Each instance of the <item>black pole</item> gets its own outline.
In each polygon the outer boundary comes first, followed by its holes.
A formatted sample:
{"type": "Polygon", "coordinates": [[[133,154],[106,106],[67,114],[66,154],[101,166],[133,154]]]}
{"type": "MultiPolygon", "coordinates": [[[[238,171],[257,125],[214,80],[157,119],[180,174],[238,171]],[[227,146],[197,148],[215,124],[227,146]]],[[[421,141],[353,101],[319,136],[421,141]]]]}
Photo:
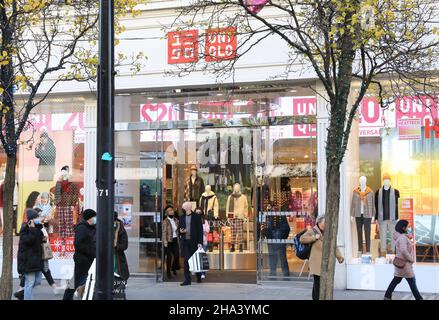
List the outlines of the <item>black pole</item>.
{"type": "Polygon", "coordinates": [[[113,268],[114,264],[113,257],[113,240],[114,234],[113,229],[114,217],[113,219],[114,205],[114,13],[113,0],[100,0],[99,33],[99,55],[98,88],[97,141],[97,203],[96,248],[96,281],[95,298],[99,300],[112,300],[113,282],[113,268]]]}

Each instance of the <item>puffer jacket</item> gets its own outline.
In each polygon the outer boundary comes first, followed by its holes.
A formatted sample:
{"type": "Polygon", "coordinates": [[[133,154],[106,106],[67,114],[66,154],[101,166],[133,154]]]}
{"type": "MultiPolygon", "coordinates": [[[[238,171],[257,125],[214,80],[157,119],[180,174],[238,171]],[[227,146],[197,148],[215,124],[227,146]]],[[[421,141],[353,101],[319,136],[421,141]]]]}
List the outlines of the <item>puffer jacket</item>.
{"type": "Polygon", "coordinates": [[[17,270],[19,274],[22,274],[34,272],[43,271],[42,248],[43,239],[42,226],[41,224],[31,228],[28,224],[24,223],[20,231],[19,244],[17,259],[17,270]]]}
{"type": "Polygon", "coordinates": [[[393,237],[395,241],[396,253],[396,257],[400,258],[406,261],[406,265],[402,268],[395,267],[394,276],[398,277],[407,278],[411,278],[415,277],[413,269],[414,258],[413,255],[413,246],[407,234],[402,234],[394,231],[393,237]]]}

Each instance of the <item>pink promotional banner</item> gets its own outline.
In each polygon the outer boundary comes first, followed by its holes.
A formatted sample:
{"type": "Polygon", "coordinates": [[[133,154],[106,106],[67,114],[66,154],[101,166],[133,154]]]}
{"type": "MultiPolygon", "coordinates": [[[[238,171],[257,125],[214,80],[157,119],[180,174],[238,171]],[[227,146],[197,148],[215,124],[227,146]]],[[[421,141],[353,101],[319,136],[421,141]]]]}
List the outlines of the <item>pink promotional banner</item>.
{"type": "Polygon", "coordinates": [[[245,0],[244,3],[248,10],[254,14],[256,14],[262,10],[265,5],[270,1],[268,0],[245,0]]]}

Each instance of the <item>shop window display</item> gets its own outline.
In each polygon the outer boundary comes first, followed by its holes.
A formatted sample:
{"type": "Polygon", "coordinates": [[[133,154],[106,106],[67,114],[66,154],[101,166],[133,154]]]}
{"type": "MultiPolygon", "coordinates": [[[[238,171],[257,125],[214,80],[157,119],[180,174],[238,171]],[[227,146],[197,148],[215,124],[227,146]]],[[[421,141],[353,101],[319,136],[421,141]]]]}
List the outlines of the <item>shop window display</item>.
{"type": "Polygon", "coordinates": [[[30,124],[22,135],[21,140],[25,143],[20,146],[18,154],[17,175],[17,231],[26,219],[25,208],[37,208],[44,209],[44,220],[48,226],[49,238],[54,254],[54,259],[71,259],[74,251],[73,238],[74,234],[73,227],[80,219],[84,201],[83,177],[84,163],[84,142],[85,138],[84,125],[84,97],[70,97],[69,99],[57,98],[49,98],[35,109],[30,117],[30,124]]]}
{"type": "MultiPolygon", "coordinates": [[[[363,241],[359,240],[360,232],[352,234],[358,237],[353,239],[353,248],[354,253],[352,263],[391,263],[395,253],[393,235],[395,225],[399,218],[409,220],[412,232],[411,236],[417,263],[437,263],[439,259],[439,225],[438,221],[439,207],[439,155],[439,141],[426,134],[425,127],[421,127],[416,138],[409,140],[402,136],[397,128],[390,128],[382,129],[379,141],[380,153],[379,158],[371,159],[367,162],[360,161],[360,173],[370,172],[370,161],[380,163],[378,174],[381,184],[375,187],[369,197],[374,199],[374,222],[369,230],[365,227],[363,241]],[[367,251],[367,238],[370,239],[370,251],[355,254],[355,248],[363,247],[367,251]]],[[[364,147],[370,150],[370,139],[363,145],[360,137],[360,150],[364,147]]],[[[374,176],[374,182],[378,178],[374,176]]]]}

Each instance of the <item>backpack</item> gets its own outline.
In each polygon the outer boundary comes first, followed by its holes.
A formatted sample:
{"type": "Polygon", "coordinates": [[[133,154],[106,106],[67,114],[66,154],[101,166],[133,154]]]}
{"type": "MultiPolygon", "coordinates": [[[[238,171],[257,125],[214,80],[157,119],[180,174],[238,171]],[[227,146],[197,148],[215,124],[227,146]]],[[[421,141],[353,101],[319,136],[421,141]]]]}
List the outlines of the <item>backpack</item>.
{"type": "Polygon", "coordinates": [[[294,248],[296,255],[299,259],[304,260],[309,259],[310,254],[312,246],[311,242],[308,244],[304,244],[300,242],[300,238],[307,230],[307,228],[296,235],[293,240],[294,248]]]}

